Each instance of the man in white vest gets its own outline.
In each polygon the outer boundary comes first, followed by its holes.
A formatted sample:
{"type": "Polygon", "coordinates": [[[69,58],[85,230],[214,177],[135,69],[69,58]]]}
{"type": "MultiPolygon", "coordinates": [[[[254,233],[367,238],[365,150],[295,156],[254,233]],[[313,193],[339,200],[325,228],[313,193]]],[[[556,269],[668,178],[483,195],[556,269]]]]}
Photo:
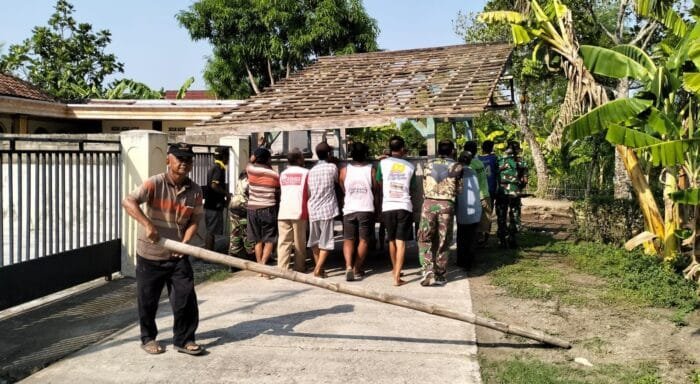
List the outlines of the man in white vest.
{"type": "Polygon", "coordinates": [[[405,142],[401,136],[394,136],[390,139],[389,146],[391,156],[380,161],[379,167],[377,171],[376,179],[381,185],[380,189],[382,193],[382,220],[386,227],[387,237],[389,244],[390,257],[393,265],[393,282],[396,287],[406,283],[400,278],[406,250],[406,242],[412,238],[413,212],[413,207],[411,199],[412,193],[415,189],[415,165],[402,158],[406,155],[405,142]]]}
{"type": "Polygon", "coordinates": [[[278,217],[278,241],[277,248],[278,268],[283,269],[289,269],[291,253],[293,249],[295,256],[294,263],[294,270],[301,272],[306,272],[306,235],[308,219],[308,212],[307,205],[309,193],[307,183],[308,169],[304,168],[304,156],[298,148],[294,148],[287,154],[288,166],[280,175],[281,196],[278,217]]]}
{"type": "Polygon", "coordinates": [[[374,230],[375,208],[380,204],[375,204],[375,198],[378,187],[376,179],[376,170],[369,161],[368,156],[369,147],[365,144],[360,142],[354,142],[351,147],[352,161],[339,170],[339,183],[344,192],[343,217],[343,231],[344,235],[343,252],[346,264],[346,281],[353,281],[364,276],[363,266],[368,250],[370,240],[374,230]],[[354,253],[358,256],[353,260],[354,253]]]}

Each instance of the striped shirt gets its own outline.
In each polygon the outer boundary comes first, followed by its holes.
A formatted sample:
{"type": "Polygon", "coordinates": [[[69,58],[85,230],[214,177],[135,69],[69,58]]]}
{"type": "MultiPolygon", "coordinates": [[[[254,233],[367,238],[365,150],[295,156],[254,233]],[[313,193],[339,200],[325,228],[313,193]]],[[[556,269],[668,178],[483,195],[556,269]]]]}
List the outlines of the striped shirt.
{"type": "Polygon", "coordinates": [[[249,196],[247,209],[252,210],[276,206],[279,193],[280,186],[278,173],[268,166],[253,164],[247,164],[246,171],[248,176],[249,188],[249,196]]]}
{"type": "Polygon", "coordinates": [[[309,220],[314,221],[331,219],[340,214],[335,193],[335,185],[338,180],[338,171],[336,165],[322,160],[321,160],[309,171],[308,178],[309,197],[308,204],[309,220]]]}
{"type": "MultiPolygon", "coordinates": [[[[183,185],[179,188],[165,172],[151,177],[129,195],[140,204],[146,203],[144,213],[158,230],[160,237],[178,241],[181,241],[186,229],[193,223],[199,223],[203,215],[203,198],[201,188],[190,179],[186,178],[183,185]]],[[[139,226],[137,245],[137,253],[144,258],[152,260],[169,260],[172,251],[170,251],[157,244],[153,244],[146,236],[144,227],[139,226]]]]}

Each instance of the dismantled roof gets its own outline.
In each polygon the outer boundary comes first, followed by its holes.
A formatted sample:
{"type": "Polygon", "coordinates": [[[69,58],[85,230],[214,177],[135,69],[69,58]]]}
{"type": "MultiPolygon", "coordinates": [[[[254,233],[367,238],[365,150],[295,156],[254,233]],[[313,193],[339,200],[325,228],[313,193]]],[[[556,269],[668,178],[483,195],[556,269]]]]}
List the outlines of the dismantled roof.
{"type": "Polygon", "coordinates": [[[46,94],[36,87],[27,82],[7,74],[0,73],[0,96],[6,96],[43,101],[55,101],[51,97],[46,94]]]}
{"type": "Polygon", "coordinates": [[[188,129],[188,134],[203,134],[221,129],[244,133],[259,131],[353,128],[387,125],[397,118],[457,118],[473,116],[497,105],[496,99],[504,99],[496,90],[513,48],[508,44],[469,44],[434,48],[377,52],[340,56],[320,57],[317,62],[234,108],[188,129]]]}

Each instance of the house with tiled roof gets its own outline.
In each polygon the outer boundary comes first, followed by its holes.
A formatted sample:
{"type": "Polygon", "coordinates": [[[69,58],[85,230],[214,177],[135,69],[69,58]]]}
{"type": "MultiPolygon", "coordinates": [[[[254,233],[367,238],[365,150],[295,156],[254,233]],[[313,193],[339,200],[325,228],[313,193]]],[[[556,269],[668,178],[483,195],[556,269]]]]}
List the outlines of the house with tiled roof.
{"type": "Polygon", "coordinates": [[[241,102],[236,100],[224,100],[204,99],[204,93],[195,93],[200,99],[167,100],[89,100],[84,103],[65,103],[57,101],[38,88],[27,82],[11,75],[0,73],[0,133],[29,134],[40,133],[118,133],[125,130],[138,129],[151,129],[168,133],[174,138],[184,133],[186,126],[208,119],[212,116],[232,109],[241,102]]]}

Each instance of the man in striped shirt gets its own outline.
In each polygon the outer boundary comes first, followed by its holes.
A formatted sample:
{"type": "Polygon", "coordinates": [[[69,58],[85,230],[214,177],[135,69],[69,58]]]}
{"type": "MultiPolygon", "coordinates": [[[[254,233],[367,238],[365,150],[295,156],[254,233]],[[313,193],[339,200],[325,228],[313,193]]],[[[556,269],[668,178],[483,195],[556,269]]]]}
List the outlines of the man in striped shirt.
{"type": "Polygon", "coordinates": [[[137,301],[141,334],[142,349],[150,354],[159,354],[166,351],[156,340],[158,331],[155,319],[162,288],[167,285],[174,318],[173,333],[173,342],[175,349],[181,352],[194,355],[200,354],[205,350],[195,342],[195,333],[199,319],[197,299],[194,289],[193,271],[187,256],[169,251],[157,243],[161,237],[186,243],[192,239],[197,232],[199,222],[203,216],[202,192],[200,187],[187,176],[192,168],[194,154],[190,145],[183,143],[169,146],[167,158],[167,172],[149,178],[143,184],[124,199],[122,204],[126,212],[141,225],[137,242],[137,254],[136,277],[138,296],[137,301]],[[145,204],[145,212],[141,209],[140,204],[145,204]]]}
{"type": "Polygon", "coordinates": [[[247,232],[248,240],[255,243],[256,262],[263,264],[267,263],[277,241],[278,228],[277,219],[280,186],[278,173],[271,166],[271,152],[267,149],[262,147],[255,150],[253,162],[249,163],[246,169],[249,185],[249,198],[247,208],[247,217],[248,221],[247,232]]]}

